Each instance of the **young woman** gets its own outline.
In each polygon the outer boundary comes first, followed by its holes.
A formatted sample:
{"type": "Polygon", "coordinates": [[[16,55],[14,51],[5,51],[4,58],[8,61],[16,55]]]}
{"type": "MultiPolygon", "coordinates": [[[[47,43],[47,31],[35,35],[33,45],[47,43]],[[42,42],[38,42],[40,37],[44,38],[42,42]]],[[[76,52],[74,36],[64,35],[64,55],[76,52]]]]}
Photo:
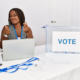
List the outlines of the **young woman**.
{"type": "Polygon", "coordinates": [[[2,30],[1,37],[0,48],[2,48],[2,41],[5,40],[17,39],[21,38],[22,39],[29,38],[33,38],[32,32],[30,28],[29,26],[28,28],[27,21],[25,24],[25,18],[24,14],[22,10],[18,8],[14,8],[10,10],[9,13],[8,22],[9,20],[9,25],[5,25],[2,30]]]}

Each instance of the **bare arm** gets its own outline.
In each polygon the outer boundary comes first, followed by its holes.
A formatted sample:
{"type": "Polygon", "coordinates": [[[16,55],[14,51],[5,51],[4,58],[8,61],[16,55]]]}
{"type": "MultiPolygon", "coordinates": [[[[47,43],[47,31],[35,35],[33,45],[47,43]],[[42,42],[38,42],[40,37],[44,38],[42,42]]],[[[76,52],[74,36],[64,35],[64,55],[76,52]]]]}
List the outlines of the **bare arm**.
{"type": "Polygon", "coordinates": [[[1,40],[0,42],[0,49],[1,47],[1,40]]]}
{"type": "Polygon", "coordinates": [[[27,37],[29,38],[33,38],[33,35],[31,30],[30,27],[28,32],[26,32],[27,37]]]}
{"type": "Polygon", "coordinates": [[[23,31],[27,34],[25,35],[29,38],[33,38],[33,35],[31,30],[29,26],[28,28],[27,22],[22,24],[24,25],[23,31]]]}
{"type": "Polygon", "coordinates": [[[0,48],[2,48],[2,42],[3,40],[7,40],[8,38],[9,37],[4,37],[4,31],[5,27],[3,27],[1,34],[1,39],[0,44],[0,48]]]}

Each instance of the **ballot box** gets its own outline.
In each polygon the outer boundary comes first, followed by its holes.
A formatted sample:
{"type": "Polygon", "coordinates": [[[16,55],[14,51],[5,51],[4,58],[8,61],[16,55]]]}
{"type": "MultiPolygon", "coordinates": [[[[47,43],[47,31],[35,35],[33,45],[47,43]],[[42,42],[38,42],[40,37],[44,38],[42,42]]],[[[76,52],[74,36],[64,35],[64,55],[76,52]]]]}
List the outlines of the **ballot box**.
{"type": "Polygon", "coordinates": [[[45,48],[47,54],[48,53],[80,53],[80,27],[73,26],[75,27],[71,26],[45,26],[46,38],[46,50],[45,48]]]}

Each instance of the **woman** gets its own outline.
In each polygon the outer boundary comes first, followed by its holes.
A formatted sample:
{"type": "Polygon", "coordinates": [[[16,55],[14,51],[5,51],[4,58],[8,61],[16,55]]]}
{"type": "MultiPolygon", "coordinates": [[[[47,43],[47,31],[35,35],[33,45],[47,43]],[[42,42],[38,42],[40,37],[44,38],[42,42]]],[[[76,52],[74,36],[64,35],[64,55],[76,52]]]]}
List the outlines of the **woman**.
{"type": "Polygon", "coordinates": [[[30,28],[29,26],[28,28],[27,21],[25,24],[25,17],[23,12],[21,12],[23,11],[17,8],[14,8],[10,10],[9,13],[8,22],[9,20],[9,25],[5,25],[2,30],[1,36],[1,40],[0,45],[1,43],[1,49],[2,47],[2,41],[5,40],[17,39],[21,38],[22,39],[29,38],[33,38],[32,32],[30,28]]]}

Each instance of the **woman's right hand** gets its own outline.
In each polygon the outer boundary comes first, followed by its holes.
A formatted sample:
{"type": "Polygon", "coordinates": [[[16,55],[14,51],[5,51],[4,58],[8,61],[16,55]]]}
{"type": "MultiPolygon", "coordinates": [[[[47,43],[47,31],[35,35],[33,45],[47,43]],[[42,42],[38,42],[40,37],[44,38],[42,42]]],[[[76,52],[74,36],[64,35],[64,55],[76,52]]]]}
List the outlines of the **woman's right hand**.
{"type": "Polygon", "coordinates": [[[6,24],[4,27],[4,34],[9,35],[11,33],[9,28],[6,24]]]}

